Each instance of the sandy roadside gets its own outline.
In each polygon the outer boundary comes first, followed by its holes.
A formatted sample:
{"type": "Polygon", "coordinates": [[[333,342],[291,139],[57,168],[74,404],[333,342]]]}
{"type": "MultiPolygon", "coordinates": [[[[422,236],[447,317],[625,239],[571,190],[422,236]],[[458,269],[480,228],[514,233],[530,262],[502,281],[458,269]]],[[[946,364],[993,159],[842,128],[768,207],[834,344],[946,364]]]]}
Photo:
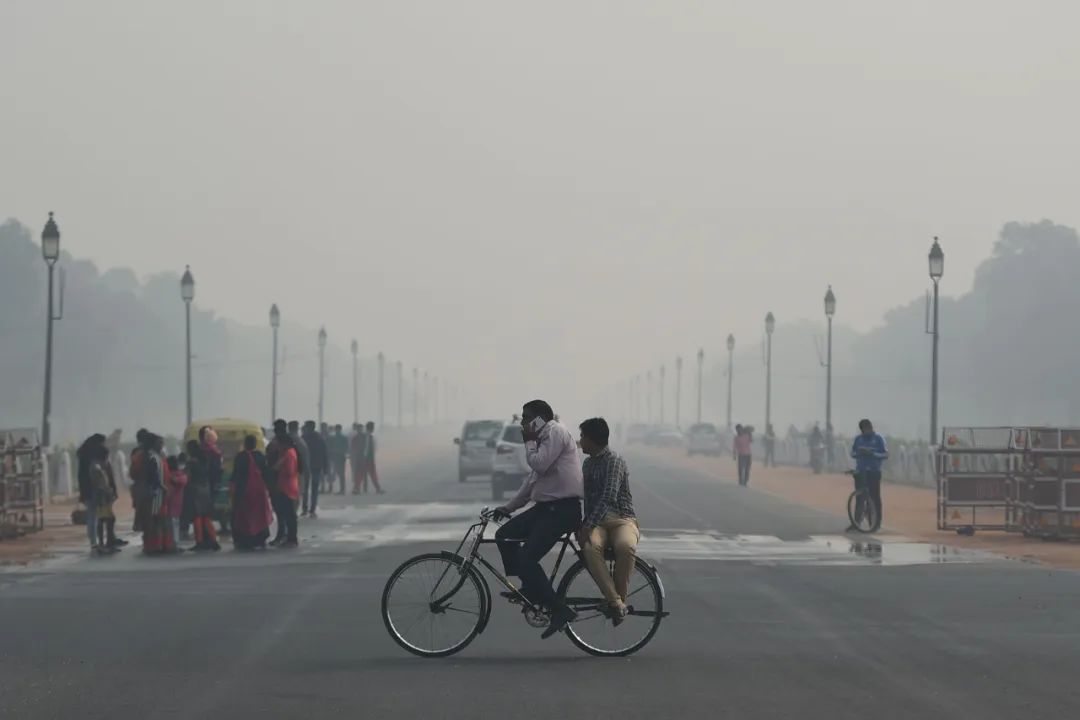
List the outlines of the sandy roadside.
{"type": "MultiPolygon", "coordinates": [[[[85,526],[71,524],[71,513],[77,506],[72,502],[50,504],[45,510],[45,529],[16,539],[0,540],[0,566],[25,566],[52,556],[60,549],[69,549],[88,544],[85,526]]],[[[413,445],[396,440],[379,449],[378,462],[381,473],[391,476],[395,467],[407,466],[413,460],[445,452],[445,448],[426,441],[413,445]]],[[[130,530],[133,514],[130,497],[125,490],[120,490],[120,497],[114,505],[117,521],[117,535],[130,530]]]]}
{"type": "MultiPolygon", "coordinates": [[[[1080,569],[1080,545],[1066,542],[1046,542],[1009,533],[982,531],[971,537],[960,536],[951,531],[939,531],[936,527],[936,490],[887,483],[882,486],[884,508],[884,534],[898,534],[907,538],[963,548],[976,549],[1068,569],[1080,569]]],[[[765,468],[757,464],[752,468],[751,487],[783,498],[791,502],[844,515],[848,496],[852,489],[852,479],[845,475],[813,475],[808,469],[787,467],[765,468]]],[[[676,468],[684,468],[705,473],[722,482],[735,483],[735,465],[729,457],[686,456],[685,450],[636,446],[633,452],[644,455],[657,462],[676,468]]]]}

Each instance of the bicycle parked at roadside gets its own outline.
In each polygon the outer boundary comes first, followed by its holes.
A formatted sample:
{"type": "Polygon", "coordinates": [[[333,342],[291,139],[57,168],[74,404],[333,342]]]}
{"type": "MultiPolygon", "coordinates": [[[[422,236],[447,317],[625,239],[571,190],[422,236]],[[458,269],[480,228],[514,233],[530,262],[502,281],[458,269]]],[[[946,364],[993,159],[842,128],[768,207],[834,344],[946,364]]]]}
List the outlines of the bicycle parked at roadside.
{"type": "MultiPolygon", "coordinates": [[[[404,649],[419,656],[433,658],[449,656],[463,649],[486,628],[492,611],[492,592],[480,567],[486,568],[509,592],[511,604],[520,605],[525,622],[538,629],[549,625],[550,613],[521,594],[500,571],[480,554],[480,546],[497,542],[484,537],[488,524],[493,521],[493,511],[484,507],[477,522],[470,526],[455,552],[424,553],[405,561],[390,575],[382,595],[382,618],[391,637],[404,649]]],[[[653,638],[664,616],[664,588],[656,568],[638,556],[631,574],[627,598],[628,614],[617,626],[606,611],[606,602],[586,566],[571,532],[557,543],[559,550],[550,578],[553,585],[569,549],[577,558],[563,574],[556,593],[559,600],[579,615],[564,631],[574,645],[594,656],[625,656],[640,650],[653,638]]],[[[614,563],[613,556],[606,552],[609,573],[614,563]]]]}

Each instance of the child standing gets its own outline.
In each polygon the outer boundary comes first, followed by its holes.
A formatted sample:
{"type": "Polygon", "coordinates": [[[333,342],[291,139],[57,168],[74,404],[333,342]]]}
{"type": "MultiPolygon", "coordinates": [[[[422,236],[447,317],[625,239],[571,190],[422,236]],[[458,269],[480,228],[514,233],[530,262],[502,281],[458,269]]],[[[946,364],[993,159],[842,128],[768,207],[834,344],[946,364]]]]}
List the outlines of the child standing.
{"type": "Polygon", "coordinates": [[[119,551],[118,547],[106,541],[106,529],[110,522],[115,522],[112,505],[116,498],[106,466],[108,459],[108,449],[102,445],[92,448],[92,464],[90,470],[90,476],[92,492],[92,499],[95,509],[97,544],[92,550],[98,555],[111,554],[119,551]]]}
{"type": "Polygon", "coordinates": [[[188,481],[186,470],[186,455],[182,453],[178,456],[170,456],[167,461],[170,471],[170,482],[166,492],[166,510],[174,546],[173,552],[178,553],[185,551],[180,546],[180,527],[184,501],[184,494],[188,481]]]}

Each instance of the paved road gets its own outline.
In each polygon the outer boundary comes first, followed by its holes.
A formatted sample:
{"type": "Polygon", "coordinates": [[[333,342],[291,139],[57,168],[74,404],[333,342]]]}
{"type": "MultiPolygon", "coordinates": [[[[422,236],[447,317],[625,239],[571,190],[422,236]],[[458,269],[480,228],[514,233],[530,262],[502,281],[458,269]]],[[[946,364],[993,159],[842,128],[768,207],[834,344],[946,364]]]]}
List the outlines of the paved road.
{"type": "Polygon", "coordinates": [[[761,717],[879,718],[1064,716],[1078,706],[1080,576],[980,554],[953,552],[888,536],[858,545],[839,534],[844,519],[792,505],[770,495],[679,470],[678,475],[632,456],[632,481],[644,528],[642,554],[655,561],[664,578],[671,614],[647,649],[629,659],[599,660],[583,655],[561,636],[543,642],[512,608],[498,603],[489,629],[458,657],[433,661],[408,656],[389,639],[379,618],[380,591],[390,570],[411,554],[447,546],[489,498],[480,478],[461,486],[449,451],[385,473],[392,493],[380,499],[330,498],[320,520],[303,525],[300,551],[152,559],[130,552],[103,560],[70,553],[32,570],[0,572],[0,718],[226,717],[233,718],[576,718],[761,717]]]}

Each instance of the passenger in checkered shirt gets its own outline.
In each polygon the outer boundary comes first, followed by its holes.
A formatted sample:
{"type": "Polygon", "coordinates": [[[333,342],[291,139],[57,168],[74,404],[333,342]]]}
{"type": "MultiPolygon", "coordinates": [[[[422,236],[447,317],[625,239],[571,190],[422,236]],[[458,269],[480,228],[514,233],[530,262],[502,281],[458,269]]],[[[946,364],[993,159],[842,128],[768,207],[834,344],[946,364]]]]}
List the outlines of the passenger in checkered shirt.
{"type": "Polygon", "coordinates": [[[589,456],[584,462],[583,469],[585,502],[584,521],[577,534],[586,564],[607,602],[609,613],[616,625],[622,622],[627,612],[626,601],[630,574],[634,565],[640,534],[628,481],[628,471],[626,461],[609,448],[609,426],[603,418],[591,418],[580,425],[580,447],[589,456]],[[604,557],[607,546],[614,548],[615,558],[614,574],[609,573],[604,557]]]}

